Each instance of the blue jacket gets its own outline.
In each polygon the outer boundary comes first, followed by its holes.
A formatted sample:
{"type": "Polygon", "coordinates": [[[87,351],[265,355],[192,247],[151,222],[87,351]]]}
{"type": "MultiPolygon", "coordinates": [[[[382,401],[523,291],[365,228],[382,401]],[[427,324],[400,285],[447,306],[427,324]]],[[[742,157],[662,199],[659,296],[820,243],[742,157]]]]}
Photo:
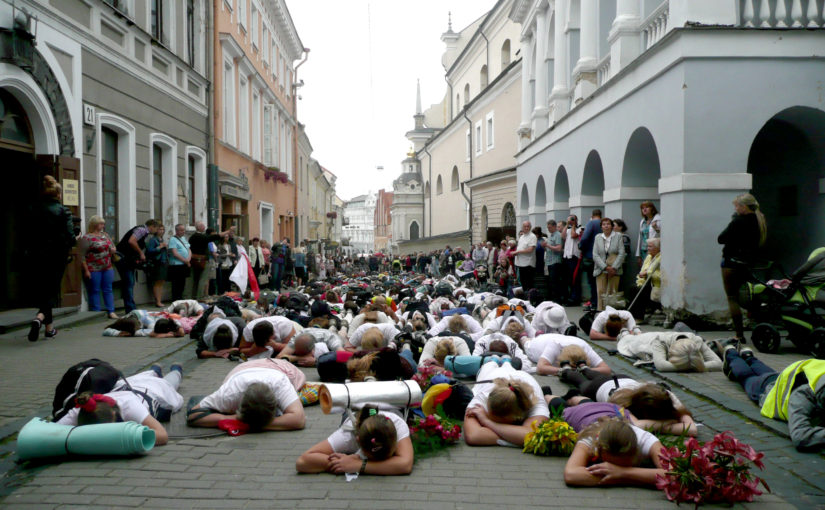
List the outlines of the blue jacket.
{"type": "Polygon", "coordinates": [[[593,259],[593,247],[596,236],[602,232],[601,225],[601,219],[591,219],[587,224],[579,242],[579,247],[582,253],[582,257],[588,259],[593,259]]]}

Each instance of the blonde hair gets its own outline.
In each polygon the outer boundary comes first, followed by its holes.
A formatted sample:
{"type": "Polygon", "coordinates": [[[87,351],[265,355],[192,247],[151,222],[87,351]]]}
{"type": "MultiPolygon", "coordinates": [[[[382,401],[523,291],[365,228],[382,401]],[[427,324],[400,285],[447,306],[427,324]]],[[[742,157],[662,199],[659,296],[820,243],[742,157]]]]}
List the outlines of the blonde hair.
{"type": "Polygon", "coordinates": [[[467,328],[464,318],[459,315],[455,315],[451,317],[448,323],[448,328],[450,332],[455,334],[459,333],[467,328]]]}
{"type": "Polygon", "coordinates": [[[669,362],[675,366],[676,370],[681,371],[693,370],[697,372],[706,372],[702,350],[704,343],[700,338],[694,337],[684,337],[676,340],[669,348],[667,358],[669,362]]]}
{"type": "Polygon", "coordinates": [[[361,382],[370,376],[374,376],[374,372],[372,369],[372,364],[378,354],[375,351],[360,358],[351,358],[346,364],[350,380],[354,382],[361,382]]]}
{"type": "Polygon", "coordinates": [[[434,353],[434,358],[439,364],[443,364],[446,357],[450,355],[456,355],[456,350],[453,338],[444,338],[439,340],[436,346],[434,353]]]}
{"type": "Polygon", "coordinates": [[[603,418],[585,428],[579,435],[579,440],[588,439],[592,441],[592,448],[595,455],[599,456],[603,453],[608,453],[615,456],[623,456],[635,457],[638,451],[638,443],[636,435],[631,426],[628,422],[620,418],[603,418]]]}
{"type": "Polygon", "coordinates": [[[505,325],[503,329],[503,333],[514,340],[518,340],[521,335],[521,333],[525,331],[525,328],[523,324],[517,320],[511,320],[505,325]]]}
{"type": "Polygon", "coordinates": [[[376,328],[371,328],[364,332],[361,341],[361,348],[364,350],[370,350],[379,349],[384,346],[384,336],[380,329],[376,328]]]}
{"type": "Polygon", "coordinates": [[[490,393],[488,399],[488,410],[491,415],[505,420],[510,423],[516,423],[521,424],[527,417],[527,412],[532,408],[535,403],[537,398],[531,386],[526,382],[516,379],[508,379],[498,378],[494,380],[494,388],[490,393]]]}
{"type": "Polygon", "coordinates": [[[568,362],[572,365],[576,365],[580,362],[586,362],[587,360],[586,354],[583,348],[578,345],[569,345],[564,347],[559,355],[558,360],[559,363],[568,362]]]}
{"type": "Polygon", "coordinates": [[[760,209],[760,205],[754,196],[748,192],[735,197],[734,202],[747,208],[756,215],[760,233],[759,246],[764,245],[767,237],[767,229],[766,218],[760,209]]]}
{"type": "Polygon", "coordinates": [[[98,215],[93,215],[89,220],[87,226],[87,233],[94,232],[99,224],[105,224],[105,219],[98,215]]]}

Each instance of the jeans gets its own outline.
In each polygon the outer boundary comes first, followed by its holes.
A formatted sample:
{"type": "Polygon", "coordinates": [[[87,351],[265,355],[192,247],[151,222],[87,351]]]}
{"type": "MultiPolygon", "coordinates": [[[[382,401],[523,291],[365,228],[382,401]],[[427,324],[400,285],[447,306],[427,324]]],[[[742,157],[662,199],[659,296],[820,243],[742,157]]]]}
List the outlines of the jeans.
{"type": "Polygon", "coordinates": [[[778,376],[777,372],[766,365],[755,357],[751,357],[747,359],[743,359],[735,349],[728,349],[725,353],[725,360],[730,371],[733,377],[740,383],[750,399],[758,404],[761,396],[769,385],[775,381],[778,376]]]}
{"type": "Polygon", "coordinates": [[[114,301],[112,287],[112,283],[114,279],[114,269],[111,268],[103,271],[90,271],[90,278],[86,280],[86,285],[88,293],[89,307],[89,311],[100,311],[100,294],[102,290],[104,306],[107,312],[114,313],[114,301]]]}
{"type": "Polygon", "coordinates": [[[408,349],[404,349],[399,352],[399,355],[407,360],[415,373],[417,373],[417,364],[414,359],[412,351],[408,349]]]}
{"type": "Polygon", "coordinates": [[[561,276],[563,267],[561,263],[555,263],[557,264],[548,265],[547,268],[548,273],[547,280],[547,299],[558,303],[564,293],[561,288],[561,276]]]}
{"type": "Polygon", "coordinates": [[[121,278],[121,286],[122,298],[124,303],[125,313],[129,313],[136,308],[134,300],[134,287],[136,279],[136,270],[124,265],[119,265],[117,268],[121,278]]]}
{"type": "Polygon", "coordinates": [[[272,290],[281,291],[282,281],[285,271],[285,264],[281,263],[272,263],[272,273],[271,277],[272,285],[272,290]]]}
{"type": "Polygon", "coordinates": [[[574,302],[578,305],[581,301],[580,269],[579,274],[576,274],[576,269],[579,263],[579,258],[575,257],[563,259],[566,267],[565,280],[565,287],[569,287],[569,292],[566,292],[566,296],[569,300],[574,302]]]}

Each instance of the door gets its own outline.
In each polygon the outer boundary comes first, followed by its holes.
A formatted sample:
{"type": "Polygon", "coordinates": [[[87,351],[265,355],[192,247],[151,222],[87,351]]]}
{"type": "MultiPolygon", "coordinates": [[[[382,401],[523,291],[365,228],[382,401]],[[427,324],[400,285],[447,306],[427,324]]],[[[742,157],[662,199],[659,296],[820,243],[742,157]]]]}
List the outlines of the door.
{"type": "MultiPolygon", "coordinates": [[[[79,176],[79,169],[80,163],[79,159],[66,156],[38,155],[36,159],[41,171],[41,177],[47,174],[55,176],[63,188],[62,202],[71,212],[77,232],[84,230],[80,223],[79,190],[80,185],[79,176]]],[[[60,307],[80,306],[82,299],[82,288],[81,265],[77,245],[70,252],[70,261],[66,268],[61,286],[60,307]]]]}

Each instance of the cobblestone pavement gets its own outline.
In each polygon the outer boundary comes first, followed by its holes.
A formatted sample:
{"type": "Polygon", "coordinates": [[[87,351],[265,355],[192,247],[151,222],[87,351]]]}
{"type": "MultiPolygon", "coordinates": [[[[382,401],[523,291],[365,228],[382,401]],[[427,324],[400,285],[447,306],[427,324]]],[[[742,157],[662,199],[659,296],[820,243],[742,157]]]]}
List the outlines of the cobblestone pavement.
{"type": "MultiPolygon", "coordinates": [[[[174,440],[140,458],[74,460],[34,467],[15,464],[13,436],[4,441],[3,480],[0,504],[3,508],[124,507],[163,508],[435,508],[522,508],[554,505],[554,499],[583,508],[675,508],[659,491],[638,488],[576,489],[566,487],[561,476],[566,459],[533,457],[513,448],[471,448],[462,443],[437,456],[418,460],[410,477],[362,477],[348,484],[341,475],[296,475],[294,460],[310,446],[327,437],[340,424],[340,416],[323,415],[318,406],[307,408],[307,427],[304,431],[174,440]]],[[[6,400],[0,427],[4,438],[15,432],[30,416],[47,414],[55,384],[69,365],[90,357],[107,359],[130,374],[158,360],[166,367],[173,361],[185,360],[181,393],[186,397],[211,392],[234,365],[224,360],[195,360],[193,348],[186,339],[100,338],[103,320],[61,332],[57,339],[29,344],[23,331],[0,337],[0,355],[4,361],[0,388],[6,400]]],[[[729,430],[767,455],[764,475],[773,491],[740,508],[825,508],[825,456],[797,453],[789,443],[786,424],[764,419],[738,386],[719,373],[699,374],[668,374],[664,377],[701,424],[700,437],[706,440],[718,431],[729,430]]],[[[655,379],[663,375],[634,367],[624,359],[606,354],[609,342],[595,342],[613,370],[639,378],[655,379]]],[[[787,351],[774,356],[759,356],[777,370],[804,355],[787,351]]],[[[539,377],[540,384],[549,384],[555,389],[565,388],[555,376],[539,377]]],[[[306,370],[310,381],[318,378],[314,370],[306,370]]],[[[724,331],[706,335],[723,338],[724,331]]]]}

